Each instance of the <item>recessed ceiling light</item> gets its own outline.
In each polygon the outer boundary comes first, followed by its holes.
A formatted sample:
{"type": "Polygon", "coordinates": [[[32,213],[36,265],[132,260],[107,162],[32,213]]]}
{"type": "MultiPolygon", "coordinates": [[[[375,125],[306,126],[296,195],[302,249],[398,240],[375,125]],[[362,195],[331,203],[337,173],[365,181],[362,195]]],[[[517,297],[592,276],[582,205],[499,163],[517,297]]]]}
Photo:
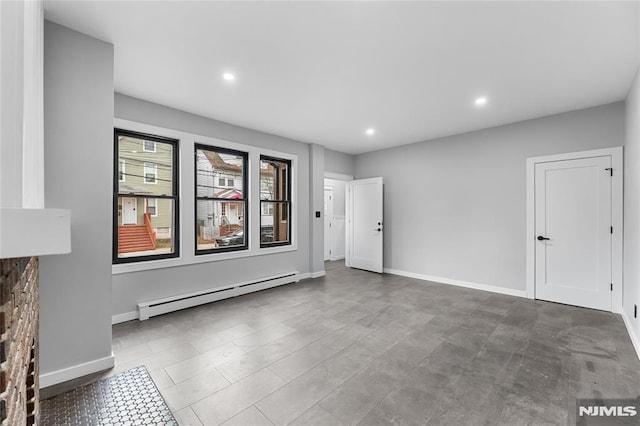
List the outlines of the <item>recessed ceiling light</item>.
{"type": "Polygon", "coordinates": [[[365,133],[370,136],[371,136],[375,134],[375,129],[372,128],[368,128],[365,133]]]}
{"type": "Polygon", "coordinates": [[[487,98],[485,97],[480,97],[476,99],[475,98],[474,105],[480,107],[485,106],[487,103],[487,98]]]}
{"type": "Polygon", "coordinates": [[[235,75],[231,73],[224,73],[222,77],[223,77],[224,80],[229,81],[234,81],[235,79],[235,75]]]}

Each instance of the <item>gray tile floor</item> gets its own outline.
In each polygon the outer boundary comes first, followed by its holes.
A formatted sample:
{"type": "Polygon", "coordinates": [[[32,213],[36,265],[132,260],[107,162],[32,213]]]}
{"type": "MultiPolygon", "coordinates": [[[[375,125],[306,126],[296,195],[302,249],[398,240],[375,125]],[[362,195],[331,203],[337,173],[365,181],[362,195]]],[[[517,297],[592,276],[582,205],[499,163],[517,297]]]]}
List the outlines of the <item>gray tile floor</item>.
{"type": "Polygon", "coordinates": [[[483,424],[575,424],[575,398],[634,398],[640,395],[640,364],[619,315],[540,301],[536,301],[388,275],[379,275],[343,267],[341,263],[330,263],[325,278],[306,281],[158,317],[144,322],[130,322],[113,327],[113,346],[117,364],[111,375],[138,365],[145,365],[181,425],[268,425],[413,424],[428,425],[483,424]]]}

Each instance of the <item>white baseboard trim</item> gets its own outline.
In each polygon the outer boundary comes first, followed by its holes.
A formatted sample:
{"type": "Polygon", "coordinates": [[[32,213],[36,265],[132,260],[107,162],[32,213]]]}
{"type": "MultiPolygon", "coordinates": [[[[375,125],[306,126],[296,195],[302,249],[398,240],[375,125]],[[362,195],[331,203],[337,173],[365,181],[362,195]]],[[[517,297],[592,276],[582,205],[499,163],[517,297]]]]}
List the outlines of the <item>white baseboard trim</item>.
{"type": "Polygon", "coordinates": [[[177,295],[138,303],[138,319],[141,321],[146,320],[152,317],[180,310],[238,296],[245,294],[300,281],[299,271],[292,271],[277,275],[257,278],[249,281],[240,282],[225,286],[206,289],[200,291],[177,295]]]}
{"type": "Polygon", "coordinates": [[[640,340],[635,333],[633,328],[631,324],[631,321],[624,310],[621,313],[621,314],[628,333],[636,352],[637,357],[640,359],[640,340]]]}
{"type": "MultiPolygon", "coordinates": [[[[134,311],[117,314],[112,315],[112,325],[134,320],[140,319],[140,310],[134,311]]],[[[305,279],[311,278],[311,274],[307,272],[305,273],[297,274],[291,282],[286,281],[275,283],[277,285],[275,286],[290,283],[294,283],[299,281],[305,279]]],[[[235,294],[228,297],[233,297],[249,293],[245,291],[239,291],[235,294]]],[[[265,288],[272,287],[270,285],[265,288]]],[[[221,298],[221,300],[225,298],[221,298]]]]}
{"type": "Polygon", "coordinates": [[[137,320],[139,316],[137,311],[133,311],[124,313],[120,314],[117,314],[112,316],[112,325],[134,320],[137,320]]]}
{"type": "Polygon", "coordinates": [[[385,273],[434,282],[485,291],[507,295],[526,298],[526,290],[518,290],[500,287],[477,283],[458,280],[454,279],[439,277],[398,270],[390,268],[384,268],[385,273]]]}
{"type": "Polygon", "coordinates": [[[339,256],[332,257],[328,260],[332,261],[336,261],[345,259],[345,255],[343,255],[339,256]]]}
{"type": "Polygon", "coordinates": [[[310,278],[317,278],[322,277],[326,275],[326,273],[323,269],[323,271],[314,272],[310,273],[310,278]]]}
{"type": "Polygon", "coordinates": [[[109,369],[114,367],[115,356],[112,354],[106,357],[69,367],[48,373],[42,374],[39,377],[40,387],[43,388],[61,383],[90,374],[109,369]]]}

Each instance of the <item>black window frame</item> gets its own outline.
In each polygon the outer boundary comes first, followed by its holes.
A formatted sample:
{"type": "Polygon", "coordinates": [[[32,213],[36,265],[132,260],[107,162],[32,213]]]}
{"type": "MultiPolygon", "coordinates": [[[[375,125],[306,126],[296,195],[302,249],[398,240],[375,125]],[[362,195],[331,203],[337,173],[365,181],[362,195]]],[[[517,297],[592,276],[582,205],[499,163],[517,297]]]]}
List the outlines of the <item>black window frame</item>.
{"type": "MultiPolygon", "coordinates": [[[[287,246],[293,244],[292,229],[292,201],[291,197],[292,187],[292,160],[288,159],[264,155],[260,155],[259,162],[259,167],[261,170],[261,162],[273,162],[282,163],[287,165],[286,174],[286,179],[287,183],[286,188],[286,199],[275,198],[275,193],[273,199],[269,200],[263,200],[260,194],[260,217],[259,221],[260,231],[260,235],[262,235],[262,214],[263,210],[262,205],[264,203],[271,203],[275,204],[280,203],[287,203],[287,214],[288,240],[286,241],[263,242],[261,237],[260,240],[260,248],[266,248],[287,246]]],[[[276,228],[275,222],[272,226],[272,232],[275,232],[276,228]]],[[[274,189],[278,183],[274,181],[274,189]]],[[[262,176],[258,178],[261,180],[262,176]]]]}
{"type": "MultiPolygon", "coordinates": [[[[112,264],[119,264],[136,263],[161,259],[176,258],[180,256],[180,235],[179,231],[180,227],[179,188],[179,169],[178,154],[179,140],[175,139],[133,131],[118,128],[114,128],[113,206],[112,217],[112,264]],[[118,257],[118,197],[140,198],[144,199],[147,198],[166,199],[173,200],[173,223],[172,227],[173,235],[173,252],[149,255],[135,256],[126,257],[122,258],[118,257]],[[132,193],[119,193],[119,151],[119,136],[131,137],[138,139],[170,144],[173,146],[172,153],[172,195],[163,194],[143,195],[132,193]]],[[[158,203],[160,202],[156,201],[156,211],[158,203]]]]}
{"type": "Polygon", "coordinates": [[[249,219],[250,214],[249,201],[249,154],[248,152],[222,147],[198,143],[194,143],[194,148],[194,248],[195,256],[222,253],[241,251],[245,251],[249,249],[250,234],[249,219]],[[198,249],[198,201],[231,201],[227,198],[209,197],[197,196],[198,186],[198,150],[210,151],[220,153],[234,155],[238,156],[242,158],[243,172],[242,180],[243,188],[242,192],[243,198],[234,200],[244,202],[243,222],[244,244],[206,249],[198,249]]]}

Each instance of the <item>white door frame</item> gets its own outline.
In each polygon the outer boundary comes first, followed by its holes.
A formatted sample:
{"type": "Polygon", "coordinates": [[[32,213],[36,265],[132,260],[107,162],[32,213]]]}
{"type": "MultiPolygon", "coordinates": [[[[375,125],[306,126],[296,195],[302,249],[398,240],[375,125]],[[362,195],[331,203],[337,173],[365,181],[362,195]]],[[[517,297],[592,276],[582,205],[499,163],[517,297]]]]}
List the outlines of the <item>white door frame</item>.
{"type": "Polygon", "coordinates": [[[377,265],[377,258],[372,260],[360,257],[360,264],[354,267],[382,274],[384,271],[384,235],[383,231],[384,227],[384,203],[383,176],[370,178],[360,179],[352,181],[346,188],[346,237],[347,243],[345,257],[345,266],[349,267],[353,267],[354,241],[355,241],[354,232],[354,203],[354,183],[360,185],[380,185],[381,189],[381,204],[382,209],[378,218],[373,220],[379,221],[370,223],[373,232],[377,226],[378,235],[381,237],[380,242],[380,265],[377,265]],[[364,264],[361,260],[364,259],[364,264]]]}
{"type": "Polygon", "coordinates": [[[324,253],[325,261],[332,261],[333,259],[332,251],[333,247],[333,230],[331,226],[331,222],[333,222],[333,202],[334,190],[332,186],[326,186],[325,184],[324,189],[325,202],[323,215],[325,220],[324,225],[325,225],[324,242],[324,253]],[[328,203],[326,197],[328,191],[329,193],[330,200],[328,203]],[[327,214],[327,205],[330,205],[330,209],[329,214],[327,214]],[[329,220],[330,225],[327,229],[326,224],[327,220],[329,220]],[[329,253],[327,258],[327,244],[329,253]]]}
{"type": "MultiPolygon", "coordinates": [[[[324,171],[324,178],[343,181],[348,182],[354,180],[354,176],[339,173],[329,172],[324,171]]],[[[345,224],[346,222],[347,212],[348,206],[348,202],[349,198],[347,194],[348,189],[348,185],[345,185],[345,224]]],[[[345,265],[347,265],[347,258],[346,256],[347,250],[346,246],[345,247],[345,265]]],[[[346,231],[345,232],[345,245],[346,245],[346,231]]],[[[332,253],[332,260],[334,257],[332,253]]],[[[339,258],[342,259],[342,257],[339,258]]],[[[323,224],[324,226],[324,221],[323,224]]]]}
{"type": "Polygon", "coordinates": [[[622,287],[623,255],[623,147],[619,147],[527,158],[526,162],[527,184],[526,212],[527,216],[527,229],[526,242],[527,246],[526,281],[526,298],[535,299],[535,248],[536,244],[535,233],[535,164],[548,162],[605,156],[611,156],[613,176],[611,181],[612,221],[613,230],[612,239],[611,264],[613,291],[612,300],[612,311],[616,313],[622,313],[623,300],[622,287]]]}

